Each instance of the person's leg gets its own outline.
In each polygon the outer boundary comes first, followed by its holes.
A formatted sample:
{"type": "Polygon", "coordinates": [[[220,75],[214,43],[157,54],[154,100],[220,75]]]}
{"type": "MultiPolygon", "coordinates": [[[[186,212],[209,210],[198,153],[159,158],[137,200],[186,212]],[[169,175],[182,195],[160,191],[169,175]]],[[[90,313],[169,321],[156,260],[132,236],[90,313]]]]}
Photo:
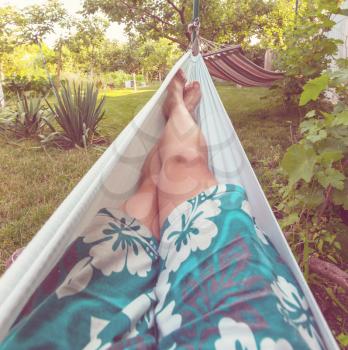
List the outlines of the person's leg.
{"type": "Polygon", "coordinates": [[[208,152],[206,143],[203,134],[193,118],[192,115],[201,97],[200,87],[198,82],[194,82],[190,84],[185,88],[186,81],[183,72],[180,70],[169,85],[167,98],[164,107],[168,120],[159,145],[159,154],[162,165],[159,177],[158,187],[159,221],[161,227],[170,212],[181,203],[193,196],[201,192],[205,189],[217,183],[208,166],[208,152]]]}
{"type": "Polygon", "coordinates": [[[140,180],[140,185],[134,194],[121,205],[120,209],[122,210],[128,215],[135,218],[147,227],[149,228],[155,238],[159,241],[159,220],[158,211],[157,188],[158,179],[161,166],[158,150],[158,145],[155,145],[145,161],[142,170],[142,174],[140,180]]]}
{"type": "Polygon", "coordinates": [[[165,112],[168,118],[168,122],[166,126],[160,142],[151,151],[144,164],[138,190],[120,207],[124,212],[137,219],[150,229],[155,237],[159,240],[159,228],[172,209],[188,198],[217,183],[208,168],[206,143],[200,130],[193,118],[194,113],[201,97],[199,83],[195,82],[185,85],[184,75],[180,70],[168,88],[168,95],[165,105],[165,112]]]}

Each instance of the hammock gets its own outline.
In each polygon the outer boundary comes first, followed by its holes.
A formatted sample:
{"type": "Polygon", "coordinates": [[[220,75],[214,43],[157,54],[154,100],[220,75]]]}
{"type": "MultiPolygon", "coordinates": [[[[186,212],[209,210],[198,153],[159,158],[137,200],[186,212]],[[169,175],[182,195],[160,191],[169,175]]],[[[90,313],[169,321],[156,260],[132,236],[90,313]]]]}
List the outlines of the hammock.
{"type": "Polygon", "coordinates": [[[262,86],[269,87],[277,80],[283,79],[284,74],[267,70],[260,67],[250,60],[244,55],[240,45],[225,45],[221,47],[206,39],[200,37],[201,45],[209,51],[202,55],[211,76],[222,80],[235,82],[238,85],[247,87],[262,86]]]}
{"type": "Polygon", "coordinates": [[[165,97],[167,86],[179,68],[183,69],[189,81],[197,80],[201,83],[202,99],[198,113],[198,120],[206,139],[209,150],[209,162],[211,169],[220,183],[234,183],[245,187],[257,225],[268,234],[273,243],[298,280],[319,326],[322,338],[329,350],[338,349],[337,345],[327,324],[309,288],[276,220],[225,110],[205,64],[202,55],[193,56],[190,50],[175,65],[159,89],[150,100],[110,146],[63,202],[0,280],[0,340],[4,338],[31,295],[63,255],[68,246],[86,227],[98,209],[102,207],[116,207],[135,190],[142,165],[148,152],[159,139],[164,125],[164,118],[161,107],[165,97]]]}

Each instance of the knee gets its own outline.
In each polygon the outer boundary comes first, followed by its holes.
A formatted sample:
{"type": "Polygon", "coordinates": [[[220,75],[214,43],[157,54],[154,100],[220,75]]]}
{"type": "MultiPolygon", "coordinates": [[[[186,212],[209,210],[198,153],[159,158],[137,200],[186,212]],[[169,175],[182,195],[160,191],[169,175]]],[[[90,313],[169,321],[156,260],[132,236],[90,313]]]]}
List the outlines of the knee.
{"type": "Polygon", "coordinates": [[[167,158],[167,165],[182,166],[188,167],[192,167],[197,165],[202,166],[207,166],[207,155],[202,151],[196,148],[184,148],[178,147],[171,155],[171,156],[167,158]]]}

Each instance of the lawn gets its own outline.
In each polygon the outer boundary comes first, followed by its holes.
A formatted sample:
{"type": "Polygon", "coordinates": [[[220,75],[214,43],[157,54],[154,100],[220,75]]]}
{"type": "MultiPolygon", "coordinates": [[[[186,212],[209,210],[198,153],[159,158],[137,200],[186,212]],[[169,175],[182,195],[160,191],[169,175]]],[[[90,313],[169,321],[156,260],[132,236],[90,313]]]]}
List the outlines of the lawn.
{"type": "MultiPolygon", "coordinates": [[[[92,148],[87,151],[79,149],[64,151],[53,148],[41,149],[36,141],[21,141],[0,137],[0,245],[0,270],[4,270],[6,260],[16,248],[25,246],[100,155],[103,149],[99,148],[92,148]]],[[[231,86],[222,85],[218,87],[219,93],[234,124],[251,161],[259,176],[262,184],[271,201],[273,197],[272,186],[272,171],[278,163],[285,148],[290,144],[289,120],[295,121],[296,117],[283,109],[280,99],[272,97],[273,92],[263,88],[249,88],[241,89],[231,86]]],[[[146,89],[135,92],[126,89],[108,92],[106,102],[106,116],[101,125],[101,133],[111,140],[116,137],[138,111],[154,93],[155,89],[146,89]]]]}

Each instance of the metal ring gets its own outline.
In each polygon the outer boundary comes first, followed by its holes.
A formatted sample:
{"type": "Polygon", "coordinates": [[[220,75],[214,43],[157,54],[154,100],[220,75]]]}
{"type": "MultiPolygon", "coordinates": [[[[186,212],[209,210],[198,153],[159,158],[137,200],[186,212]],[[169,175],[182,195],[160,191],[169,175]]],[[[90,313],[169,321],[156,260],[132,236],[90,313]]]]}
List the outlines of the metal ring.
{"type": "Polygon", "coordinates": [[[200,21],[199,17],[198,17],[194,19],[192,23],[194,27],[199,27],[200,25],[200,21]]]}

